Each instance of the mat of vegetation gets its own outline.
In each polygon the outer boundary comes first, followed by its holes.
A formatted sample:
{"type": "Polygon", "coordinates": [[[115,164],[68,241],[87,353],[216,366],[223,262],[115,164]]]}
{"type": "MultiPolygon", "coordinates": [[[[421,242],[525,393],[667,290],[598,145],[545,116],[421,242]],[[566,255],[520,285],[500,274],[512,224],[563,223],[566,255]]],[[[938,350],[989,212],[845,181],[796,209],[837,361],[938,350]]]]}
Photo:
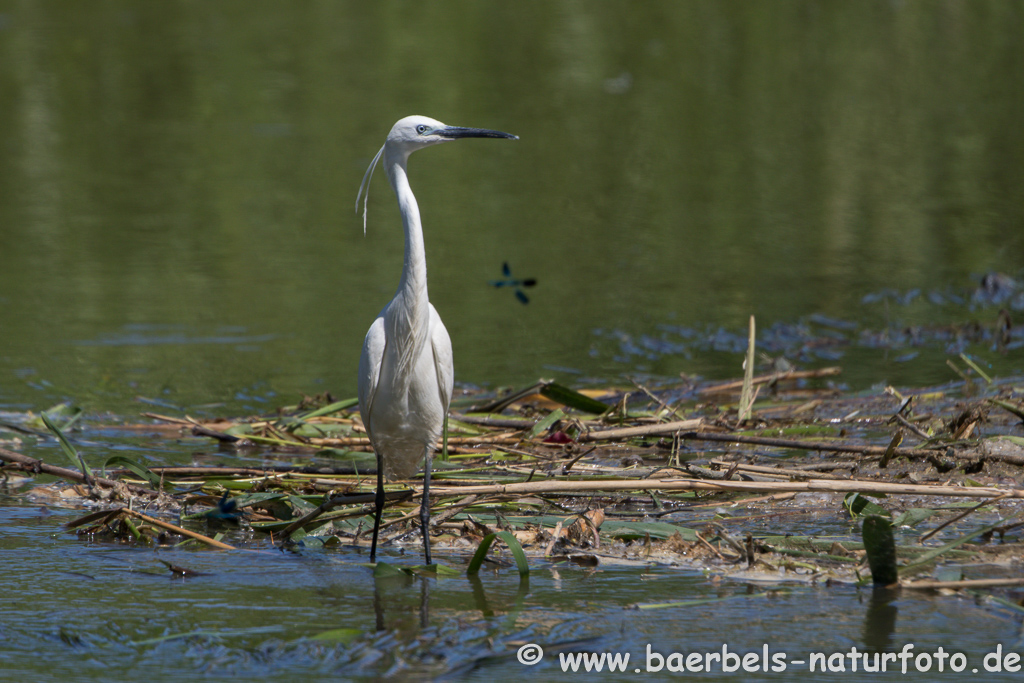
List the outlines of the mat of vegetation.
{"type": "MultiPolygon", "coordinates": [[[[468,394],[456,400],[436,460],[432,488],[432,542],[443,564],[396,569],[393,550],[408,544],[414,558],[419,544],[418,480],[390,483],[381,543],[387,559],[375,571],[442,572],[479,570],[484,559],[496,567],[517,565],[523,575],[533,564],[567,562],[585,566],[654,562],[750,581],[843,581],[954,589],[1021,585],[1024,445],[1024,379],[992,380],[978,368],[964,367],[962,382],[925,390],[899,391],[891,387],[847,396],[830,384],[840,368],[780,372],[719,384],[684,383],[579,391],[548,381],[506,395],[468,394]]],[[[260,455],[257,466],[154,466],[149,459],[115,455],[99,467],[87,465],[89,445],[78,438],[80,411],[63,404],[40,415],[7,415],[0,428],[14,435],[0,451],[9,490],[48,504],[90,509],[67,528],[93,541],[159,546],[185,543],[212,549],[259,547],[368,547],[377,469],[354,399],[337,401],[323,395],[263,416],[214,421],[144,412],[141,421],[116,426],[172,439],[188,433],[217,441],[219,448],[260,455]],[[66,459],[59,466],[17,452],[20,440],[58,438],[66,459]]]]}

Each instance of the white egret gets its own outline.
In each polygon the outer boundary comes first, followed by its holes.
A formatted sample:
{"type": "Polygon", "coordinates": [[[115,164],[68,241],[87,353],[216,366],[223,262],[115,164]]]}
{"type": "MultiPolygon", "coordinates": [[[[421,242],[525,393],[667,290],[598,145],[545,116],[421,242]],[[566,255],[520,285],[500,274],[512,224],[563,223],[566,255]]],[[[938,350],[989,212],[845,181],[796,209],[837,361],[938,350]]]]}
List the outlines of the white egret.
{"type": "MultiPolygon", "coordinates": [[[[384,479],[409,478],[424,461],[424,475],[420,517],[426,563],[431,564],[429,536],[429,490],[432,453],[441,434],[453,390],[452,348],[449,336],[438,314],[428,298],[425,250],[419,209],[408,180],[407,161],[412,152],[436,144],[469,137],[518,139],[515,135],[491,130],[449,126],[428,117],[410,116],[397,121],[368,168],[357,195],[356,209],[377,164],[381,159],[397,198],[405,232],[404,264],[397,292],[372,323],[365,338],[359,366],[358,391],[362,420],[376,455],[377,467],[377,484],[374,525],[370,560],[374,561],[385,496],[384,479]]],[[[364,233],[366,228],[366,204],[364,200],[364,233]]]]}

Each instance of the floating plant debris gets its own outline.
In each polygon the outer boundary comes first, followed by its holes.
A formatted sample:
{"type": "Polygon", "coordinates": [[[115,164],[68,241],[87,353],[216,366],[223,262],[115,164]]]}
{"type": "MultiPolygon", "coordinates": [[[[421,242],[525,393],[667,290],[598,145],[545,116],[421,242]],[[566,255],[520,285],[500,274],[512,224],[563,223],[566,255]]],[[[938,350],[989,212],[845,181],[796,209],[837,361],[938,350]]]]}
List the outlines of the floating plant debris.
{"type": "MultiPolygon", "coordinates": [[[[739,579],[867,581],[872,574],[905,582],[951,556],[963,564],[1024,555],[1017,518],[1023,513],[1024,393],[1019,378],[964,381],[908,394],[892,388],[846,396],[828,383],[842,371],[838,366],[805,371],[784,364],[779,371],[747,377],[750,416],[740,420],[738,400],[745,381],[671,384],[579,391],[546,380],[507,397],[470,394],[455,404],[446,435],[447,460],[439,454],[434,479],[433,546],[448,563],[466,562],[472,574],[510,552],[522,576],[538,563],[639,561],[706,569],[739,579]],[[862,541],[854,534],[838,539],[772,529],[768,520],[820,514],[822,506],[872,520],[864,524],[885,545],[883,518],[895,528],[922,528],[955,518],[929,546],[903,542],[893,546],[898,565],[869,571],[862,541]],[[973,516],[984,522],[982,533],[970,527],[973,516]],[[957,501],[970,501],[967,514],[957,501]]],[[[164,436],[194,435],[231,448],[263,452],[262,464],[231,466],[157,466],[123,456],[108,459],[103,468],[89,467],[88,446],[79,448],[47,418],[76,469],[54,465],[2,448],[4,471],[52,474],[60,479],[32,491],[59,490],[61,499],[100,506],[67,526],[99,542],[163,545],[185,543],[213,549],[247,546],[246,536],[285,548],[364,547],[371,523],[375,465],[354,401],[325,396],[263,416],[213,421],[146,413],[147,424],[121,425],[120,429],[151,429],[164,436]]],[[[389,485],[381,545],[384,554],[417,538],[419,487],[415,480],[389,485]]],[[[981,370],[969,364],[956,370],[969,380],[981,370]]],[[[432,565],[413,572],[452,572],[451,567],[432,565]]]]}

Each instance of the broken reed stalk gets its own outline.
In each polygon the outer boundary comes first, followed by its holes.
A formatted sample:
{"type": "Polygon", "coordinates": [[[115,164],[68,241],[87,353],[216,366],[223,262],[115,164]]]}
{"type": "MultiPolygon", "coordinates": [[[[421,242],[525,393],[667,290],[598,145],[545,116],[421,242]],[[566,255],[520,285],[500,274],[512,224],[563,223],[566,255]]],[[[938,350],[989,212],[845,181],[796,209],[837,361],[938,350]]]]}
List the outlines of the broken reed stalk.
{"type": "Polygon", "coordinates": [[[121,508],[120,513],[135,517],[150,524],[178,534],[183,535],[216,548],[221,549],[232,550],[236,549],[235,547],[206,536],[160,520],[127,508],[121,508]]]}
{"type": "MultiPolygon", "coordinates": [[[[500,434],[465,437],[448,437],[447,441],[449,446],[486,444],[497,443],[517,443],[523,440],[522,434],[518,432],[508,432],[500,434]]],[[[370,440],[366,437],[352,437],[326,438],[310,438],[309,442],[317,446],[370,446],[370,440]]],[[[438,440],[438,450],[442,445],[442,439],[438,440]]]]}
{"type": "Polygon", "coordinates": [[[672,480],[602,480],[598,481],[558,480],[505,484],[458,486],[432,486],[430,490],[438,495],[507,494],[511,495],[572,492],[658,490],[673,491],[748,492],[766,493],[780,492],[880,493],[893,494],[983,498],[1024,498],[1024,490],[1018,489],[1007,490],[982,487],[958,487],[954,486],[899,484],[858,480],[821,480],[805,482],[778,482],[708,481],[688,479],[672,480]]]}
{"type": "Polygon", "coordinates": [[[634,378],[630,378],[630,381],[639,389],[643,392],[653,401],[659,406],[659,408],[664,414],[673,416],[682,419],[682,417],[678,413],[678,409],[671,408],[667,403],[663,401],[648,389],[647,387],[640,383],[634,378]]]}
{"type": "Polygon", "coordinates": [[[991,385],[993,381],[969,356],[962,352],[958,355],[963,362],[964,362],[974,370],[987,384],[991,385]]]}
{"type": "MultiPolygon", "coordinates": [[[[730,434],[702,432],[679,433],[679,438],[691,440],[699,440],[732,443],[740,443],[806,450],[854,453],[864,455],[876,455],[881,456],[886,453],[888,447],[874,446],[861,446],[846,444],[836,444],[824,442],[816,442],[730,434]]],[[[911,457],[925,457],[929,455],[934,455],[940,451],[936,449],[910,448],[894,448],[893,455],[911,457]]]]}
{"type": "Polygon", "coordinates": [[[755,353],[755,317],[751,314],[749,324],[748,346],[744,366],[744,373],[738,410],[738,421],[742,423],[750,418],[752,413],[752,406],[755,398],[753,381],[753,373],[755,353]]]}
{"type": "Polygon", "coordinates": [[[911,589],[951,589],[1008,587],[1024,585],[1024,577],[1016,578],[986,579],[981,579],[950,581],[929,581],[925,580],[906,582],[901,582],[900,587],[911,589]]]}
{"type": "MultiPolygon", "coordinates": [[[[841,367],[835,366],[812,370],[794,370],[753,377],[751,381],[755,385],[787,380],[808,379],[837,375],[841,373],[841,367]]],[[[736,380],[697,389],[698,394],[720,393],[741,389],[743,385],[743,380],[736,380]]]]}
{"type": "Polygon", "coordinates": [[[712,459],[711,464],[732,469],[733,468],[739,472],[746,472],[782,476],[819,479],[839,480],[844,478],[826,473],[805,470],[793,469],[781,467],[771,467],[754,465],[718,459],[712,459]]]}
{"type": "MultiPolygon", "coordinates": [[[[171,478],[183,478],[221,476],[265,477],[271,478],[283,475],[340,476],[367,474],[376,474],[376,469],[372,466],[357,468],[355,466],[339,467],[312,465],[295,466],[268,465],[257,468],[250,467],[196,466],[154,466],[149,469],[156,474],[171,478]]],[[[136,476],[130,470],[122,468],[108,469],[109,474],[120,476],[136,476]]]]}
{"type": "Polygon", "coordinates": [[[584,432],[577,437],[577,442],[588,442],[602,440],[615,440],[658,435],[665,435],[683,431],[691,431],[700,427],[704,421],[700,418],[641,426],[609,429],[584,432]]]}

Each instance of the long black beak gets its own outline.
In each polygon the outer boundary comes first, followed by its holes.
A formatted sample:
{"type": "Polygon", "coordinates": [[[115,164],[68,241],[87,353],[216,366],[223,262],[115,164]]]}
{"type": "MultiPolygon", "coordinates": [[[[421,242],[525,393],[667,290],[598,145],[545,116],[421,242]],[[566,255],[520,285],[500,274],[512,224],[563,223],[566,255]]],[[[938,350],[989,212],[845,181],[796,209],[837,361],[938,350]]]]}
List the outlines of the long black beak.
{"type": "Polygon", "coordinates": [[[437,135],[450,139],[467,138],[500,138],[517,140],[518,136],[503,132],[488,129],[472,128],[453,126],[447,126],[435,131],[437,135]]]}

